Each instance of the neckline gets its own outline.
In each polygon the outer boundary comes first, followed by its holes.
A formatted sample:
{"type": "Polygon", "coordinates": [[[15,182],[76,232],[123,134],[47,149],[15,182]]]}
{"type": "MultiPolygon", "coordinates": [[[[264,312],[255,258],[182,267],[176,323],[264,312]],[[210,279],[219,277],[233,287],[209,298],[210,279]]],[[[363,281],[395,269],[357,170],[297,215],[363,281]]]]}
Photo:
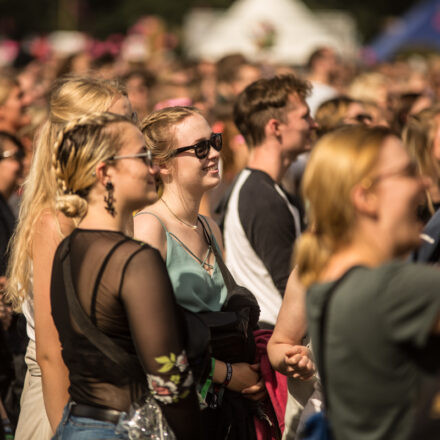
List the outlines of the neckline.
{"type": "MultiPolygon", "coordinates": [[[[185,253],[194,263],[198,268],[210,278],[213,279],[214,275],[217,271],[218,267],[217,261],[214,257],[213,269],[212,267],[212,273],[209,272],[205,269],[203,267],[199,261],[194,257],[192,251],[191,253],[186,249],[186,245],[176,236],[172,233],[168,231],[166,231],[166,235],[170,237],[185,253]]],[[[168,249],[167,252],[167,261],[168,263],[169,254],[168,249]]]]}
{"type": "Polygon", "coordinates": [[[114,233],[125,236],[127,235],[123,233],[124,232],[117,230],[103,229],[99,229],[85,228],[77,227],[73,230],[75,231],[82,232],[107,232],[114,233]]]}

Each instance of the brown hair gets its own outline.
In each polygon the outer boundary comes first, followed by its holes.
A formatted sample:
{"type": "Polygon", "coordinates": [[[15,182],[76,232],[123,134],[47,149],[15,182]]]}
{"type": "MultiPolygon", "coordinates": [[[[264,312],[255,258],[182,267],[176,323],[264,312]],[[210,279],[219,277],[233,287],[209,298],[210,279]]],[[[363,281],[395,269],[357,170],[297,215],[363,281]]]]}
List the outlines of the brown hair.
{"type": "MultiPolygon", "coordinates": [[[[430,177],[436,186],[440,186],[440,163],[433,156],[433,149],[436,133],[439,127],[439,123],[435,118],[440,115],[440,104],[438,104],[423,110],[415,115],[409,115],[407,123],[402,132],[402,138],[406,148],[411,157],[417,164],[420,175],[430,177]]],[[[432,215],[435,210],[428,190],[426,191],[429,209],[432,215]]]]}
{"type": "Polygon", "coordinates": [[[4,105],[8,98],[10,94],[12,89],[19,86],[18,80],[13,77],[12,75],[8,74],[4,74],[0,75],[0,105],[4,105]]]}
{"type": "Polygon", "coordinates": [[[315,116],[315,120],[318,125],[318,135],[321,136],[333,129],[343,124],[347,112],[350,104],[360,102],[345,96],[341,96],[339,97],[333,98],[326,101],[321,104],[318,109],[315,116]]]}
{"type": "Polygon", "coordinates": [[[249,148],[260,145],[265,139],[265,126],[270,118],[276,118],[281,121],[285,121],[286,109],[289,102],[289,97],[293,94],[303,100],[307,97],[310,92],[311,87],[309,83],[291,74],[286,74],[273,77],[269,79],[260,79],[251,84],[240,93],[234,107],[234,120],[237,127],[244,137],[249,148]]]}

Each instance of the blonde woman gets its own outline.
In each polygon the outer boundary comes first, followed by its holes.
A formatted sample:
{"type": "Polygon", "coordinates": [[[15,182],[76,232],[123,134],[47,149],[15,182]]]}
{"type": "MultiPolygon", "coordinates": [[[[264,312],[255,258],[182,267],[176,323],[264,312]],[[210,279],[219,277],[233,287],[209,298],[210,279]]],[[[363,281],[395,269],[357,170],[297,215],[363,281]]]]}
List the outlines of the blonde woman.
{"type": "MultiPolygon", "coordinates": [[[[171,284],[164,264],[158,251],[125,235],[126,224],[132,220],[132,212],[157,200],[154,175],[158,171],[152,160],[152,156],[139,129],[129,119],[110,113],[87,116],[67,124],[56,143],[53,162],[57,181],[57,207],[67,218],[81,218],[77,228],[58,246],[54,258],[51,287],[52,313],[63,349],[62,354],[70,375],[69,401],[54,439],[127,439],[128,435],[116,427],[130,409],[131,404],[140,402],[148,389],[161,408],[177,440],[200,439],[199,411],[197,397],[192,376],[183,346],[184,329],[181,325],[171,284]],[[91,341],[87,324],[80,324],[72,306],[73,296],[84,311],[86,322],[114,345],[124,358],[132,361],[133,368],[129,372],[91,341]]],[[[154,417],[147,410],[146,417],[154,417]]]]}
{"type": "Polygon", "coordinates": [[[428,367],[439,367],[438,346],[431,336],[440,334],[440,273],[434,268],[405,263],[403,257],[420,242],[421,225],[415,212],[426,185],[426,180],[418,175],[417,169],[400,140],[386,128],[352,126],[342,128],[324,136],[314,148],[304,176],[303,189],[309,208],[310,227],[301,237],[295,252],[299,280],[307,288],[306,303],[308,326],[316,361],[327,400],[327,412],[334,439],[404,440],[409,438],[415,418],[415,402],[420,378],[428,367]]]}
{"type": "Polygon", "coordinates": [[[428,108],[414,115],[409,115],[406,126],[404,127],[402,135],[404,143],[411,157],[416,163],[421,176],[428,177],[431,181],[430,185],[426,190],[426,201],[420,206],[419,215],[423,223],[427,223],[436,210],[440,207],[440,105],[436,105],[428,108]]]}
{"type": "Polygon", "coordinates": [[[60,131],[68,121],[93,111],[110,111],[131,116],[131,106],[123,90],[115,84],[94,79],[79,77],[63,78],[55,83],[49,98],[49,118],[42,128],[36,141],[35,152],[30,172],[25,184],[16,232],[13,238],[8,271],[8,289],[7,294],[16,311],[23,311],[27,320],[27,332],[30,340],[26,357],[28,369],[21,401],[21,411],[16,433],[16,439],[49,439],[61,419],[63,408],[67,402],[69,381],[66,368],[62,360],[58,335],[52,320],[49,293],[52,260],[56,248],[61,239],[72,231],[76,222],[55,210],[55,196],[56,184],[51,164],[54,144],[60,131]]]}
{"type": "MultiPolygon", "coordinates": [[[[136,215],[134,221],[134,236],[150,244],[159,250],[166,264],[178,303],[185,308],[195,313],[220,311],[227,295],[226,286],[214,256],[211,243],[221,252],[222,243],[219,228],[211,219],[199,216],[200,201],[206,192],[217,185],[220,179],[218,166],[222,141],[220,134],[212,133],[211,127],[197,109],[190,107],[170,107],[152,113],[143,120],[141,126],[147,144],[160,168],[159,176],[163,187],[161,198],[155,204],[145,208],[136,215]],[[210,243],[205,238],[204,227],[210,236],[210,243]]],[[[204,438],[221,439],[238,439],[254,438],[253,417],[249,408],[249,402],[244,397],[257,400],[264,395],[264,386],[259,380],[258,365],[253,364],[252,347],[253,341],[249,339],[250,349],[245,353],[237,353],[236,359],[212,360],[211,378],[213,385],[207,395],[206,403],[211,407],[202,412],[204,438]]],[[[204,389],[204,384],[199,384],[199,390],[204,389]]]]}

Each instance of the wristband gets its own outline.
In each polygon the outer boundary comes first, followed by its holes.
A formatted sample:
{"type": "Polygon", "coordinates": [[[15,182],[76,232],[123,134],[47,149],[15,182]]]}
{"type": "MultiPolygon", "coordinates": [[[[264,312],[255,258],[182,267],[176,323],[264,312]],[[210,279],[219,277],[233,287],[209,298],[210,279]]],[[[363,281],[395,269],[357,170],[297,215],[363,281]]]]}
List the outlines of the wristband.
{"type": "Polygon", "coordinates": [[[212,382],[213,377],[215,368],[215,358],[211,358],[211,369],[207,379],[204,384],[200,392],[201,396],[203,400],[205,399],[212,382]]]}
{"type": "Polygon", "coordinates": [[[226,363],[226,377],[223,383],[222,384],[223,387],[227,387],[229,384],[232,378],[232,372],[233,372],[231,363],[227,362],[226,363]]]}

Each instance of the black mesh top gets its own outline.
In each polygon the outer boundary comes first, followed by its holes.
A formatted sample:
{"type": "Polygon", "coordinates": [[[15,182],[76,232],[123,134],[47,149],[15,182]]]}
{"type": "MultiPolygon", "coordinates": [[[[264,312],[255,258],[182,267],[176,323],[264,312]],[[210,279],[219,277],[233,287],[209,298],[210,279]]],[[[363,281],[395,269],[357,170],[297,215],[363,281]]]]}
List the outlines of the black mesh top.
{"type": "Polygon", "coordinates": [[[52,313],[61,341],[63,359],[69,370],[71,384],[69,391],[72,400],[78,403],[127,411],[133,401],[139,400],[148,387],[160,404],[169,423],[178,438],[198,438],[199,411],[195,390],[183,347],[182,338],[184,331],[176,307],[174,296],[165,265],[158,251],[119,232],[112,231],[75,229],[70,237],[70,250],[71,270],[75,291],[84,310],[98,328],[134,358],[147,376],[142,382],[126,375],[119,366],[109,359],[90,343],[69,315],[62,265],[62,242],[55,253],[52,274],[51,295],[52,313]]]}

